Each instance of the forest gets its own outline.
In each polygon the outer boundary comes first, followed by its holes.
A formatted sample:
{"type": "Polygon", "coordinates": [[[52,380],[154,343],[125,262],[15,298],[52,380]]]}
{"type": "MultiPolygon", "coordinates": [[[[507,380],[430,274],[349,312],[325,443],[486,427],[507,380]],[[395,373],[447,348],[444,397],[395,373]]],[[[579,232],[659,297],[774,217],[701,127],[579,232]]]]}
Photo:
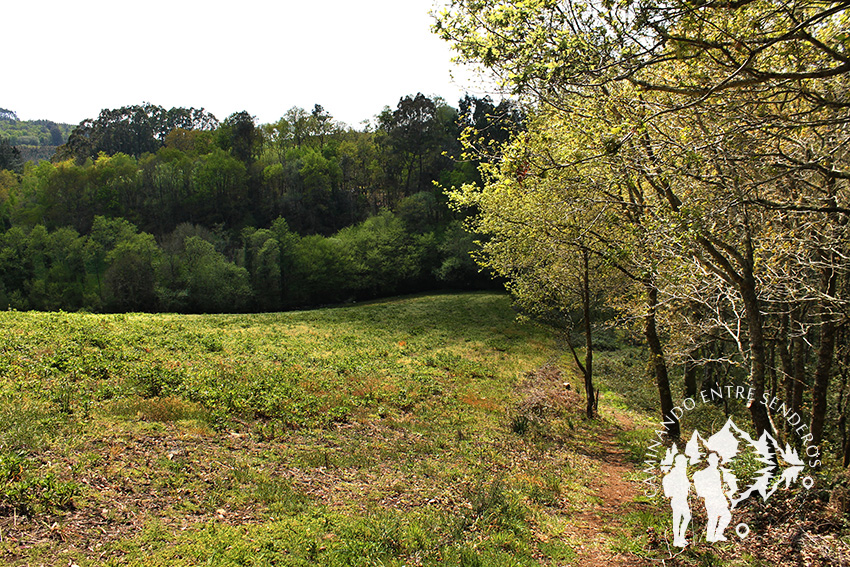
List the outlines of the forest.
{"type": "MultiPolygon", "coordinates": [[[[463,215],[450,210],[441,188],[480,180],[475,161],[459,161],[461,132],[468,126],[482,130],[495,143],[505,141],[523,125],[523,116],[515,104],[466,96],[457,109],[421,94],[402,97],[395,108],[386,107],[371,126],[359,131],[340,124],[318,103],[311,111],[293,107],[276,123],[260,124],[247,112],[235,113],[221,121],[203,109],[165,108],[148,103],[102,111],[98,117],[76,125],[51,160],[28,161],[12,142],[24,137],[6,137],[0,148],[0,289],[0,308],[53,310],[217,312],[272,311],[439,288],[476,289],[493,285],[469,256],[475,238],[462,228],[463,215]]],[[[7,123],[15,116],[6,111],[7,123]]]]}

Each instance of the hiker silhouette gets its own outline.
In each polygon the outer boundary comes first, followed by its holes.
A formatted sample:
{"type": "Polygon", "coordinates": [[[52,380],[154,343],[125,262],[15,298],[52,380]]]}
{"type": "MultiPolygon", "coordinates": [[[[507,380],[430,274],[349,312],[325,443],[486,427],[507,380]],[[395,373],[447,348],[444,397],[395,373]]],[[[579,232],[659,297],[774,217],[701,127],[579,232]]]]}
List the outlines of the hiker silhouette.
{"type": "Polygon", "coordinates": [[[708,467],[693,474],[694,489],[697,495],[703,498],[707,516],[706,537],[708,542],[724,541],[727,539],[723,534],[731,519],[730,507],[726,492],[723,488],[724,480],[723,475],[718,465],[719,459],[717,454],[713,452],[708,455],[708,467]]]}
{"type": "Polygon", "coordinates": [[[662,484],[665,496],[671,499],[671,506],[673,514],[673,526],[674,538],[673,545],[679,547],[686,547],[688,543],[685,537],[688,525],[692,517],[688,501],[688,495],[690,491],[690,482],[687,475],[687,465],[688,459],[684,454],[679,454],[675,457],[674,466],[664,477],[662,484]]]}

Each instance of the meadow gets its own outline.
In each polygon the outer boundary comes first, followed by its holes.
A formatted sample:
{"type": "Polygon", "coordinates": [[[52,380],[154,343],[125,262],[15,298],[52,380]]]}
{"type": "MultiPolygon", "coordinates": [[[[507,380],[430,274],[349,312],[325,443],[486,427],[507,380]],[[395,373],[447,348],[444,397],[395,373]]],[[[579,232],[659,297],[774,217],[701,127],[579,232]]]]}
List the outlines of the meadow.
{"type": "Polygon", "coordinates": [[[565,396],[562,381],[572,380],[554,371],[529,387],[528,375],[556,355],[551,336],[535,326],[518,323],[507,296],[478,293],[405,298],[324,310],[256,315],[89,314],[10,312],[0,314],[3,338],[0,354],[0,448],[0,555],[8,564],[149,565],[355,565],[386,564],[532,565],[575,558],[580,533],[571,545],[569,511],[595,499],[586,481],[598,465],[559,442],[565,437],[593,437],[581,417],[579,395],[565,396]],[[548,414],[562,420],[558,434],[534,435],[548,414]]]}
{"type": "MultiPolygon", "coordinates": [[[[0,563],[11,565],[294,565],[643,565],[671,554],[663,539],[667,519],[663,501],[641,498],[636,465],[652,425],[652,385],[645,379],[646,357],[634,346],[599,351],[597,367],[602,387],[599,418],[588,422],[574,372],[548,330],[518,321],[507,296],[490,292],[406,297],[321,310],[253,315],[88,314],[0,312],[0,563]]],[[[679,564],[703,564],[714,552],[694,546],[679,564]]]]}

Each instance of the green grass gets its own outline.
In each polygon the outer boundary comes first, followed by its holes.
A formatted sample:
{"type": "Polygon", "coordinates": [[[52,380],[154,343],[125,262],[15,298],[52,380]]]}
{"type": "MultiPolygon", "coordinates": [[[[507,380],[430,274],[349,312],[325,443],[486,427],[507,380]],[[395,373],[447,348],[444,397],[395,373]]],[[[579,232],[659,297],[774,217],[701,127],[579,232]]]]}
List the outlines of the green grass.
{"type": "MultiPolygon", "coordinates": [[[[669,504],[663,497],[637,498],[624,510],[607,511],[587,530],[604,501],[598,494],[611,444],[637,467],[624,475],[642,493],[640,463],[657,426],[656,389],[647,375],[646,354],[612,332],[594,359],[601,417],[587,421],[581,385],[571,361],[542,329],[517,322],[508,298],[501,294],[475,293],[409,297],[316,311],[252,315],[0,313],[0,563],[11,565],[329,565],[441,565],[478,566],[579,565],[595,553],[619,553],[654,564],[669,560],[681,565],[758,564],[761,559],[698,543],[680,552],[669,546],[669,504]],[[545,369],[529,374],[555,359],[562,371],[545,369]]],[[[726,420],[723,408],[707,405],[688,413],[683,429],[714,430],[726,420]]],[[[729,410],[744,421],[747,410],[737,403],[729,410]]]]}
{"type": "MultiPolygon", "coordinates": [[[[314,311],[250,315],[92,314],[0,312],[0,409],[5,425],[0,434],[0,454],[19,457],[26,471],[4,484],[10,503],[22,481],[38,487],[37,498],[0,512],[0,557],[8,564],[56,563],[85,565],[431,565],[534,565],[573,560],[571,542],[547,531],[549,520],[589,501],[582,477],[589,469],[556,438],[562,434],[541,429],[521,435],[513,431],[509,415],[521,377],[553,356],[553,342],[541,328],[517,323],[508,298],[500,294],[476,293],[400,298],[367,304],[314,311]]],[[[574,438],[592,438],[595,424],[585,422],[577,405],[574,414],[559,417],[574,438]]]]}

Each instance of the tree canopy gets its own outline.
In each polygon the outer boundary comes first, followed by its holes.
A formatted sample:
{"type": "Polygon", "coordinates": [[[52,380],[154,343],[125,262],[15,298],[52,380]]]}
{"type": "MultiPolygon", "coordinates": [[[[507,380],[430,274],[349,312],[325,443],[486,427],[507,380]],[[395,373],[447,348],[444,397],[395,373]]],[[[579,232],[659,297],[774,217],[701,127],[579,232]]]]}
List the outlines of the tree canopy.
{"type": "MultiPolygon", "coordinates": [[[[459,228],[460,215],[451,212],[435,181],[462,182],[477,178],[474,164],[458,161],[458,112],[443,101],[420,94],[400,98],[396,110],[387,109],[374,127],[354,130],[338,122],[318,103],[310,111],[294,107],[272,124],[259,124],[248,111],[236,112],[220,122],[204,110],[159,107],[150,103],[103,110],[97,119],[80,122],[52,161],[24,163],[13,144],[0,140],[0,218],[6,235],[0,235],[0,307],[47,309],[218,311],[277,310],[444,287],[477,288],[493,285],[468,259],[475,242],[459,228]]],[[[472,106],[493,103],[469,99],[472,106]]]]}
{"type": "MultiPolygon", "coordinates": [[[[438,18],[434,29],[450,42],[461,58],[487,68],[533,109],[528,135],[515,136],[484,171],[483,187],[468,187],[454,197],[461,204],[474,205],[482,212],[476,226],[497,242],[517,232],[554,256],[589,253],[624,273],[642,291],[637,295],[626,290],[607,295],[608,304],[647,321],[647,344],[652,347],[651,328],[657,325],[664,343],[652,349],[662,410],[668,416],[662,364],[664,360],[727,360],[744,369],[756,398],[749,408],[758,431],[772,431],[777,427],[763,401],[773,376],[782,375],[789,407],[801,411],[800,389],[809,391],[812,405],[809,441],[821,441],[837,337],[847,327],[847,244],[850,107],[846,99],[850,70],[847,2],[602,2],[537,0],[515,3],[475,0],[455,0],[438,18]],[[816,345],[811,380],[791,370],[791,344],[800,337],[816,345]],[[788,364],[774,363],[778,349],[788,364]],[[491,204],[502,193],[510,196],[491,204]]],[[[509,263],[519,254],[515,246],[485,248],[487,263],[509,263]]],[[[540,270],[544,285],[575,269],[564,262],[540,270]]]]}

